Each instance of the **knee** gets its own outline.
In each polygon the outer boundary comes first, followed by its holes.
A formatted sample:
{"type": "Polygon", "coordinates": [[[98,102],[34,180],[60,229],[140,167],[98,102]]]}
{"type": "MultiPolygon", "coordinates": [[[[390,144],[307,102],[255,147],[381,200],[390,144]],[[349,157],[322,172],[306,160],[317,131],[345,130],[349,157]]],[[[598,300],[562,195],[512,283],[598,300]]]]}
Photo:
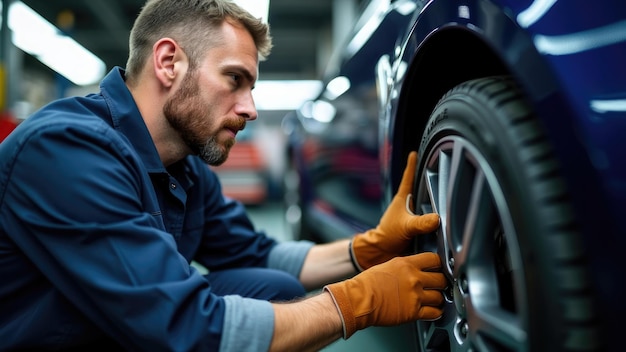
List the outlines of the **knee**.
{"type": "Polygon", "coordinates": [[[291,300],[296,298],[303,297],[306,293],[306,291],[300,282],[295,277],[283,272],[278,271],[267,277],[266,286],[266,293],[270,296],[269,300],[291,300]]]}
{"type": "Polygon", "coordinates": [[[305,296],[306,291],[300,282],[293,276],[285,272],[273,269],[261,268],[245,268],[211,272],[206,276],[212,287],[215,294],[222,295],[236,294],[245,297],[267,300],[283,301],[305,296]]]}

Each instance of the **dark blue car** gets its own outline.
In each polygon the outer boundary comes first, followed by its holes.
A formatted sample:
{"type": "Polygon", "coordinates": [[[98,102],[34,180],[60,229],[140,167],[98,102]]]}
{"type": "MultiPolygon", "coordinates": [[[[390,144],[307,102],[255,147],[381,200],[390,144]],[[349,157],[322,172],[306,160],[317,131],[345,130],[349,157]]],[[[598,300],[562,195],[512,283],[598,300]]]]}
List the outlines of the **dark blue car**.
{"type": "Polygon", "coordinates": [[[436,321],[411,323],[412,348],[427,351],[624,351],[621,335],[626,319],[626,266],[620,257],[626,254],[626,2],[619,0],[398,0],[370,1],[351,36],[328,65],[324,92],[284,118],[283,127],[289,133],[288,214],[299,236],[325,242],[345,237],[376,225],[399,182],[409,152],[415,150],[420,154],[411,202],[421,213],[437,212],[443,221],[438,232],[419,237],[413,250],[438,252],[449,281],[444,317],[436,321]]]}

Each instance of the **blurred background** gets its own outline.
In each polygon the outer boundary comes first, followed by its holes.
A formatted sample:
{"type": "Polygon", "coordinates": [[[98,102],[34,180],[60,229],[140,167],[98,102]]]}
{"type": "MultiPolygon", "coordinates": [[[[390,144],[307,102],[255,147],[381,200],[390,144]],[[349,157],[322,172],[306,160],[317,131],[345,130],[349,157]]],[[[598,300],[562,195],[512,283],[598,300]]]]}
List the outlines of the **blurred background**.
{"type": "MultiPolygon", "coordinates": [[[[97,92],[99,80],[114,66],[125,67],[128,51],[128,36],[134,20],[145,0],[0,0],[1,21],[0,48],[0,140],[34,111],[50,101],[58,98],[97,92]]],[[[333,49],[344,41],[365,0],[237,0],[240,4],[269,23],[274,42],[274,48],[269,58],[260,64],[260,76],[254,94],[260,117],[240,136],[228,162],[216,169],[223,181],[226,193],[255,208],[281,201],[285,168],[285,135],[281,129],[281,122],[286,113],[301,106],[303,102],[316,96],[321,89],[324,70],[333,49]]]]}

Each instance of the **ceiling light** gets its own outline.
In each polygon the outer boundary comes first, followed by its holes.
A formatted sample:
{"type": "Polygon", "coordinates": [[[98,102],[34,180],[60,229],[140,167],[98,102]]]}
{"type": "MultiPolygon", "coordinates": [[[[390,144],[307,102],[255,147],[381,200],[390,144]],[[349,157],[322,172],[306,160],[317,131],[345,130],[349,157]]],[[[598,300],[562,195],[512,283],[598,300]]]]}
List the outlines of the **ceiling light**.
{"type": "Polygon", "coordinates": [[[252,92],[257,110],[294,110],[299,108],[304,102],[316,98],[323,86],[321,81],[313,80],[261,80],[256,82],[255,88],[252,92]]]}
{"type": "Polygon", "coordinates": [[[323,96],[329,100],[333,100],[337,98],[350,89],[351,85],[350,81],[347,77],[343,76],[333,78],[327,85],[323,96]]]}
{"type": "Polygon", "coordinates": [[[75,84],[83,86],[97,83],[105,74],[106,65],[103,61],[47,21],[21,1],[16,1],[9,7],[8,25],[12,32],[12,42],[20,49],[36,58],[43,63],[75,84]]]}

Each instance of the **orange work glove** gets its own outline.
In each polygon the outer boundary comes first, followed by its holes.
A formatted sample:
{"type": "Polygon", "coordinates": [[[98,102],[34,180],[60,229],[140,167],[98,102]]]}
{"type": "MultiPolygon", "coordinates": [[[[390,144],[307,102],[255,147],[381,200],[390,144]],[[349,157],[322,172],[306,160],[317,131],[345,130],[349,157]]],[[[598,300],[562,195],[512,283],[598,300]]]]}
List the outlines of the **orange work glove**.
{"type": "Polygon", "coordinates": [[[325,286],[324,290],[330,293],[341,315],[343,324],[344,339],[348,338],[358,330],[371,326],[391,326],[420,319],[431,320],[439,318],[442,314],[441,306],[444,300],[441,290],[445,289],[447,283],[443,273],[431,271],[440,269],[441,265],[439,256],[431,251],[410,256],[398,257],[365,271],[350,279],[325,286]]]}
{"type": "Polygon", "coordinates": [[[414,176],[417,163],[417,154],[414,150],[409,155],[406,167],[398,190],[392,201],[381,218],[378,226],[354,237],[351,242],[350,253],[357,270],[362,271],[379,264],[404,253],[415,235],[433,232],[439,227],[440,220],[438,214],[415,215],[409,207],[409,197],[412,193],[414,176]]]}

